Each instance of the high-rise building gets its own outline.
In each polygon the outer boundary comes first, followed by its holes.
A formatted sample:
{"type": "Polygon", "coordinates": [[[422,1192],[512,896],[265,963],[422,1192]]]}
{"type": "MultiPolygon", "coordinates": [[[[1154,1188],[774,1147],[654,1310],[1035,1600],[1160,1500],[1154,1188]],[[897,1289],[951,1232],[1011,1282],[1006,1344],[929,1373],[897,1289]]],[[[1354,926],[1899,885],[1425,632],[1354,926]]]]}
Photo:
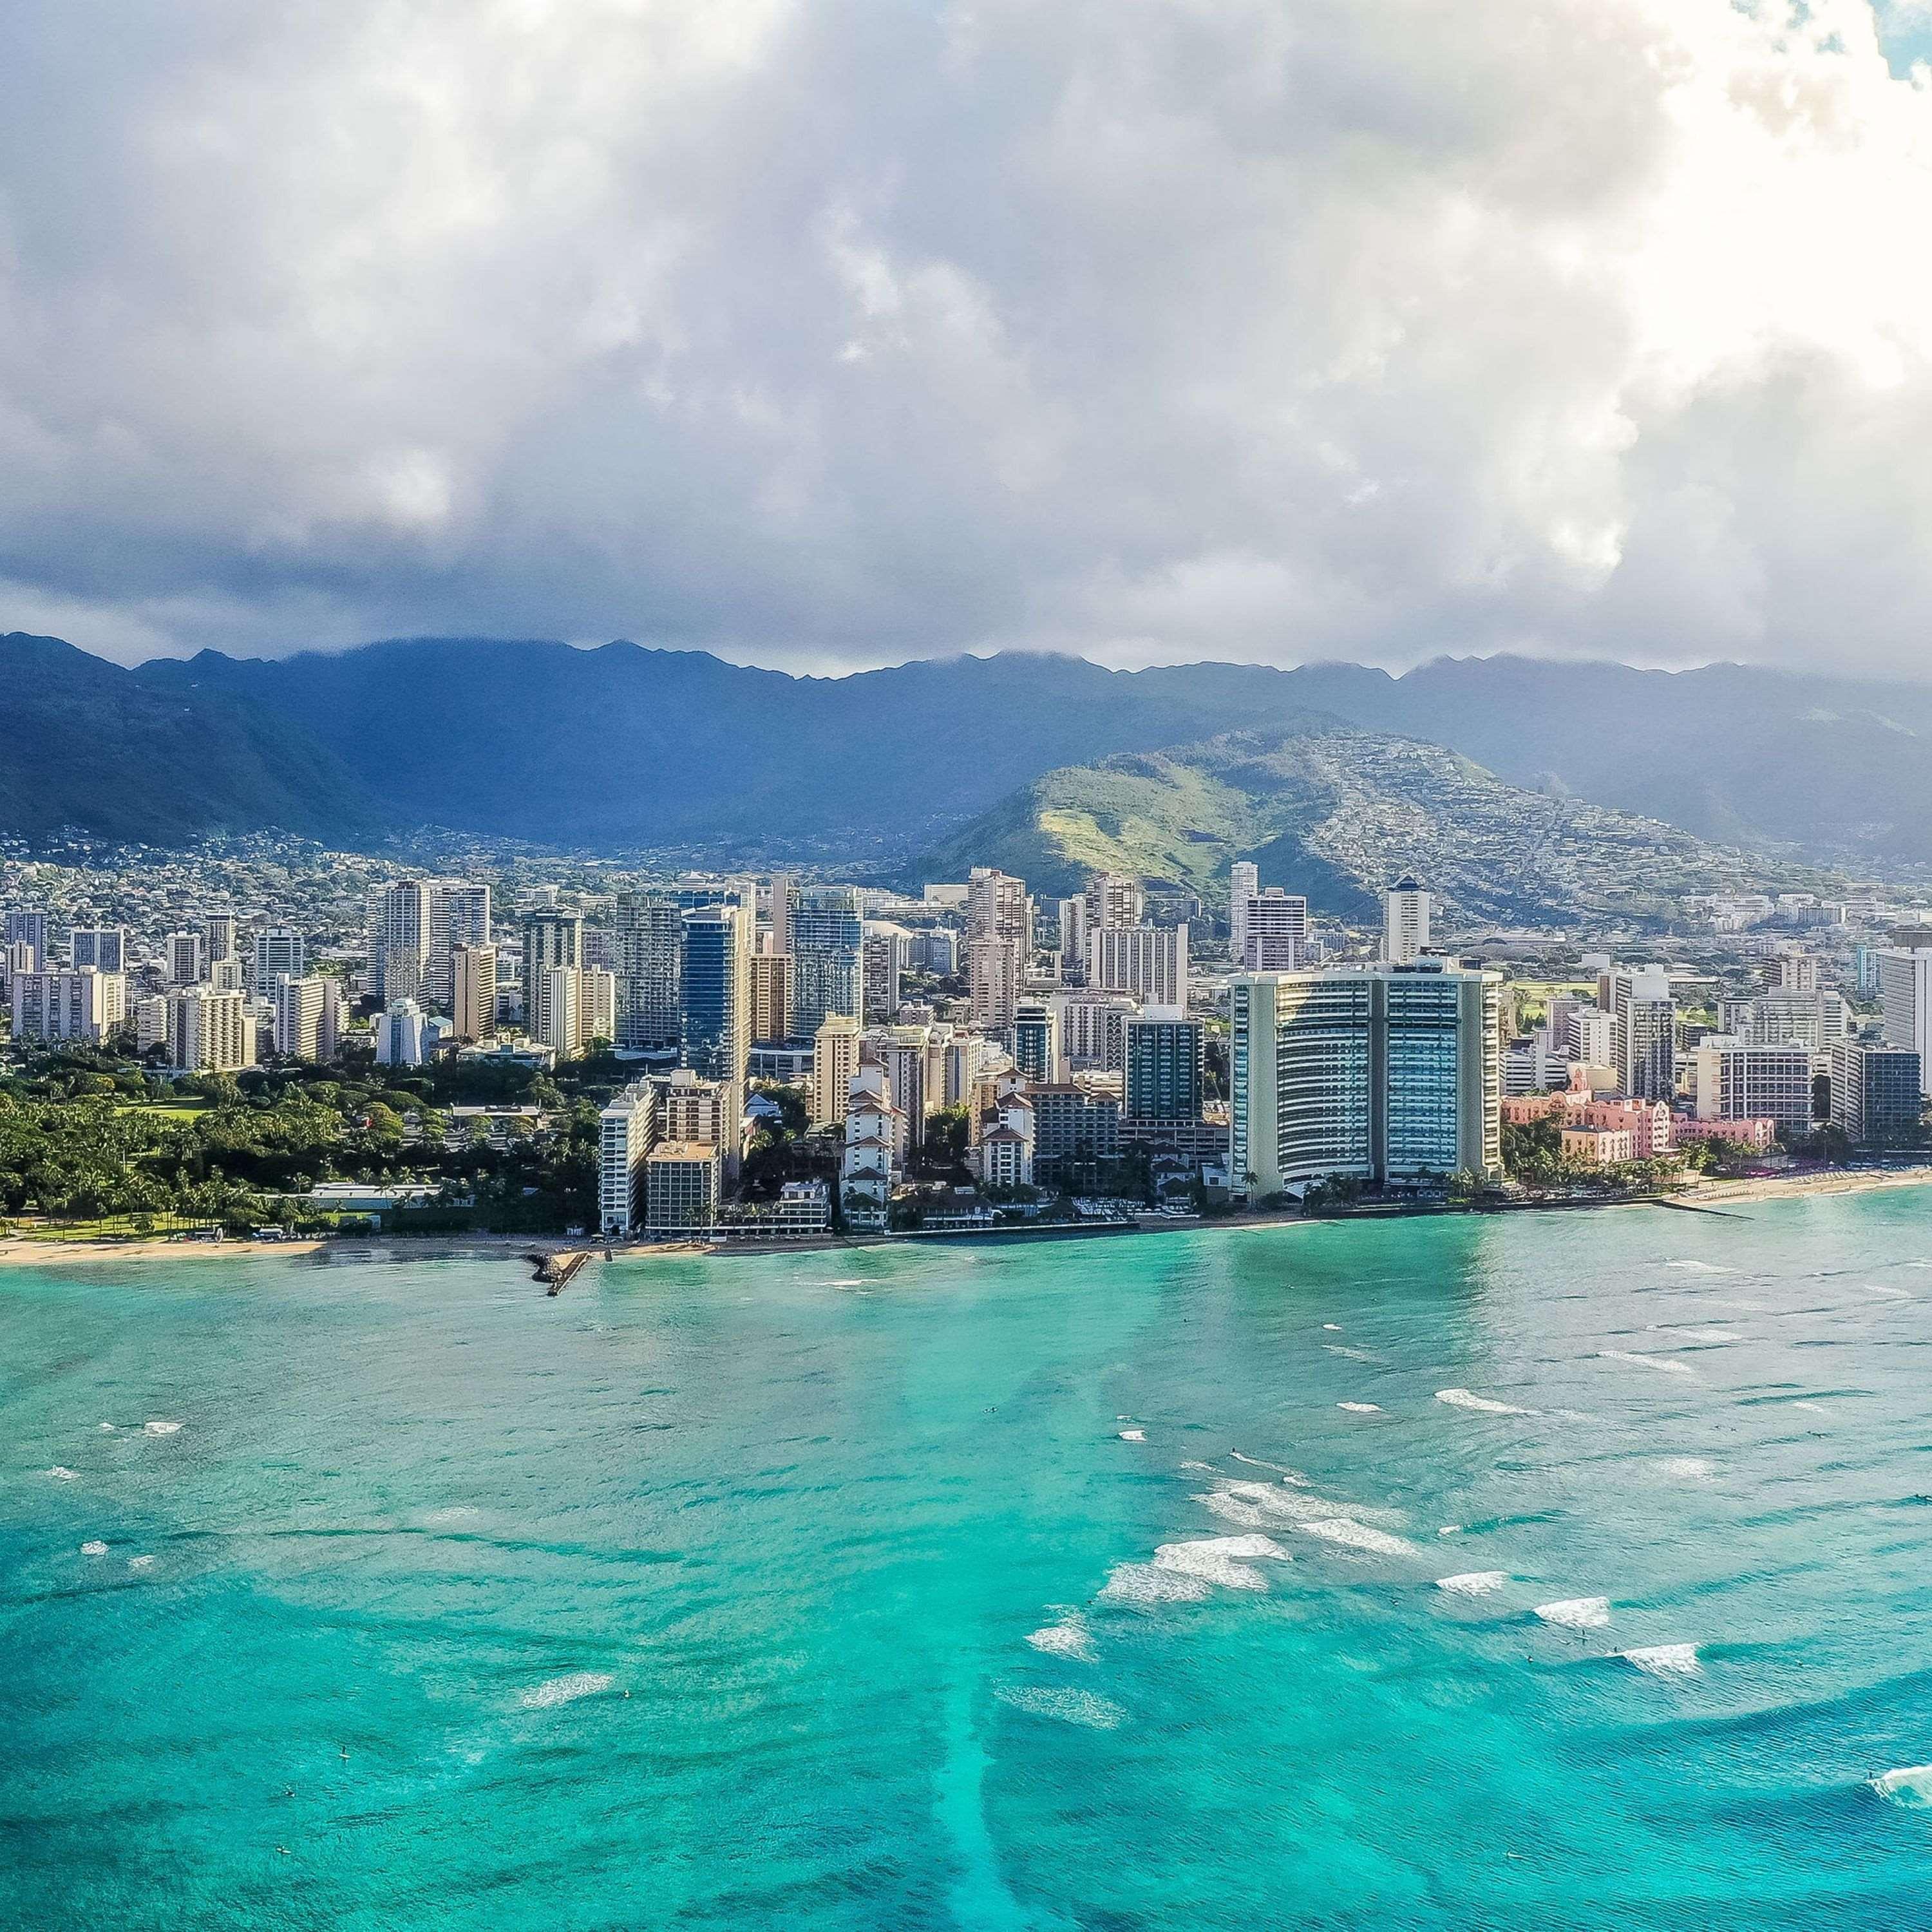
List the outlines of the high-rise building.
{"type": "Polygon", "coordinates": [[[406,999],[395,1003],[375,1018],[374,1029],[376,1057],[378,1064],[416,1066],[427,1063],[439,1042],[448,1036],[450,1028],[448,1021],[425,1013],[416,1000],[406,999]]]}
{"type": "Polygon", "coordinates": [[[10,990],[13,1036],[16,1040],[74,1040],[98,1044],[127,1017],[125,977],[120,972],[103,972],[90,967],[70,970],[48,970],[15,974],[10,990]]]}
{"type": "Polygon", "coordinates": [[[1407,964],[1417,960],[1430,946],[1432,908],[1430,896],[1412,875],[1405,874],[1387,892],[1383,952],[1385,964],[1407,964]]]}
{"type": "Polygon", "coordinates": [[[1692,1054],[1696,1118],[1705,1120],[1773,1118],[1784,1132],[1802,1134],[1809,1132],[1813,1123],[1813,1054],[1799,1046],[1758,1046],[1731,1036],[1708,1036],[1700,1042],[1692,1054]]]}
{"type": "Polygon", "coordinates": [[[794,961],[788,954],[766,951],[754,954],[751,964],[753,1040],[756,1043],[776,1043],[792,1037],[794,961]]]}
{"type": "Polygon", "coordinates": [[[237,957],[236,936],[237,921],[232,913],[206,915],[202,922],[206,961],[210,966],[237,957]]]}
{"type": "Polygon", "coordinates": [[[538,1024],[532,1036],[562,1059],[576,1056],[597,1041],[610,1042],[615,1028],[616,980],[608,968],[557,964],[542,968],[537,987],[538,1024]]]}
{"type": "Polygon", "coordinates": [[[858,1062],[861,1028],[856,1016],[832,1014],[824,1019],[814,1036],[812,1126],[820,1128],[842,1121],[851,1080],[858,1062]]]}
{"type": "Polygon", "coordinates": [[[892,1099],[886,1070],[868,1046],[862,1045],[843,1115],[845,1129],[841,1179],[842,1203],[848,1225],[857,1231],[880,1232],[886,1228],[897,1166],[894,1151],[901,1138],[898,1112],[892,1099]]]}
{"type": "Polygon", "coordinates": [[[655,1141],[656,1105],[652,1082],[641,1079],[625,1088],[601,1112],[599,1143],[599,1230],[606,1235],[627,1235],[645,1214],[644,1166],[655,1141]]]}
{"type": "Polygon", "coordinates": [[[1189,928],[1184,924],[1170,928],[1139,926],[1104,928],[1090,932],[1088,978],[1090,986],[1106,991],[1126,992],[1150,1004],[1186,1008],[1189,988],[1189,928]]]}
{"type": "Polygon", "coordinates": [[[796,885],[793,876],[785,873],[773,873],[768,887],[769,916],[768,932],[769,944],[766,950],[773,955],[786,956],[790,952],[790,908],[796,885]]]}
{"type": "Polygon", "coordinates": [[[140,998],[132,1003],[136,1051],[144,1055],[158,1046],[167,1046],[170,1036],[170,999],[166,996],[158,994],[140,998]]]}
{"type": "Polygon", "coordinates": [[[1018,1002],[1024,955],[1020,940],[993,934],[974,938],[968,946],[968,967],[974,1025],[986,1030],[1004,1033],[1013,1025],[1018,1002]]]}
{"type": "Polygon", "coordinates": [[[70,934],[70,959],[75,970],[90,968],[103,973],[125,973],[128,964],[127,933],[124,926],[98,927],[76,927],[70,934]]]}
{"type": "Polygon", "coordinates": [[[1250,862],[1234,862],[1230,868],[1229,910],[1230,956],[1238,969],[1245,957],[1246,906],[1248,902],[1260,894],[1258,866],[1250,862]]]}
{"type": "Polygon", "coordinates": [[[1281,888],[1271,887],[1248,898],[1244,910],[1242,950],[1236,957],[1238,965],[1250,971],[1290,971],[1304,964],[1308,933],[1308,908],[1306,896],[1286,894],[1281,888]]]}
{"type": "Polygon", "coordinates": [[[1058,956],[1059,977],[1064,986],[1084,985],[1087,954],[1088,908],[1084,897],[1061,898],[1057,903],[1060,945],[1058,956]]]}
{"type": "Polygon", "coordinates": [[[253,934],[250,985],[255,991],[265,994],[279,977],[302,978],[307,972],[306,943],[304,934],[288,928],[258,930],[253,934]]]}
{"type": "Polygon", "coordinates": [[[1932,1097],[1932,944],[1888,947],[1880,950],[1877,961],[1884,1038],[1886,1044],[1916,1052],[1919,1057],[1922,1095],[1932,1097]]]}
{"type": "MultiPolygon", "coordinates": [[[[544,909],[527,914],[524,920],[526,1027],[532,1038],[556,1048],[556,1036],[565,1031],[577,1033],[578,1016],[573,1012],[566,1028],[552,1016],[548,1003],[556,991],[568,986],[574,995],[576,982],[554,979],[550,969],[562,967],[574,971],[583,965],[581,916],[544,909]]],[[[576,1051],[574,1042],[568,1048],[556,1048],[559,1053],[576,1051]]]]}
{"type": "Polygon", "coordinates": [[[680,1065],[719,1083],[725,1089],[730,1120],[726,1148],[728,1168],[735,1172],[736,1163],[736,1123],[742,1114],[751,1039],[751,972],[753,915],[749,906],[722,905],[694,909],[683,916],[680,1065]]]}
{"type": "Polygon", "coordinates": [[[496,1035],[498,988],[498,950],[494,945],[457,946],[452,957],[453,1034],[458,1040],[470,1044],[492,1040],[496,1035]]]}
{"type": "Polygon", "coordinates": [[[1140,880],[1124,874],[1102,872],[1090,876],[1084,896],[1088,932],[1110,926],[1133,926],[1144,923],[1144,894],[1140,880]]]}
{"type": "Polygon", "coordinates": [[[1840,1037],[1830,1047],[1831,1122],[1856,1144],[1882,1144],[1901,1142],[1916,1135],[1924,1109],[1918,1054],[1912,1049],[1870,1044],[1840,1037]]]}
{"type": "Polygon", "coordinates": [[[243,962],[240,958],[232,956],[210,963],[206,973],[206,982],[218,990],[241,992],[244,991],[245,972],[243,962]]]}
{"type": "Polygon", "coordinates": [[[1231,985],[1232,1186],[1255,1201],[1337,1175],[1381,1184],[1406,1185],[1464,1171],[1501,1179],[1502,1031],[1500,976],[1430,961],[1364,969],[1237,976],[1231,985]]]}
{"type": "Polygon", "coordinates": [[[1818,965],[1816,958],[1808,953],[1795,950],[1778,953],[1772,962],[1772,983],[1780,991],[1793,993],[1816,993],[1819,989],[1818,965]]]}
{"type": "Polygon", "coordinates": [[[1633,1099],[1669,1100],[1676,1093],[1676,1010],[1666,971],[1660,964],[1613,970],[1610,976],[1610,1009],[1615,1023],[1616,1065],[1624,1095],[1633,1099]]]}
{"type": "Polygon", "coordinates": [[[26,970],[37,971],[45,970],[50,957],[47,913],[37,908],[10,910],[5,916],[5,940],[9,948],[23,946],[32,948],[32,957],[26,970]]]}
{"type": "Polygon", "coordinates": [[[992,868],[976,867],[971,869],[968,890],[967,912],[968,940],[994,937],[1016,942],[1024,952],[1031,944],[1031,911],[1024,880],[992,868]]]}
{"type": "Polygon", "coordinates": [[[1190,1123],[1201,1119],[1204,1094],[1204,1040],[1203,1026],[1175,1008],[1152,1007],[1125,1020],[1124,1118],[1137,1125],[1190,1123]]]}
{"type": "Polygon", "coordinates": [[[862,1017],[874,1023],[890,1023],[897,1014],[901,1003],[900,980],[905,952],[906,935],[903,928],[887,922],[866,923],[862,941],[863,997],[862,1017]]]}
{"type": "Polygon", "coordinates": [[[0,992],[9,988],[14,979],[21,974],[41,970],[44,963],[32,944],[23,940],[0,946],[0,992]]]}
{"type": "Polygon", "coordinates": [[[1045,1001],[1022,1000],[1017,1006],[1012,1027],[1014,1063],[1030,1082],[1052,1082],[1058,1078],[1059,1064],[1057,1016],[1054,1006],[1045,1001]]]}
{"type": "Polygon", "coordinates": [[[863,956],[864,932],[857,891],[844,888],[813,888],[799,892],[789,915],[791,957],[794,962],[792,1025],[801,1036],[814,1031],[826,1017],[836,1012],[864,1019],[863,956]]]}
{"type": "Polygon", "coordinates": [[[204,936],[198,932],[183,931],[170,934],[166,943],[168,980],[176,986],[193,986],[206,978],[207,963],[204,936]]]}
{"type": "Polygon", "coordinates": [[[1125,1064],[1124,1027],[1126,1020],[1140,1010],[1138,1003],[1129,994],[1086,989],[1054,995],[1060,1065],[1068,1075],[1084,1071],[1122,1072],[1125,1064]]]}
{"type": "Polygon", "coordinates": [[[664,1139],[652,1147],[644,1161],[644,1232],[656,1238],[673,1238],[712,1227],[716,1224],[721,1192],[721,1152],[716,1145],[664,1139]]]}
{"type": "Polygon", "coordinates": [[[247,1012],[244,996],[238,991],[218,990],[209,986],[190,985],[170,994],[168,999],[168,1044],[172,1066],[183,1072],[212,1073],[234,1071],[254,1063],[256,1057],[254,1023],[247,1012]]]}
{"type": "Polygon", "coordinates": [[[453,1010],[454,998],[454,956],[458,949],[482,947],[490,944],[491,889],[488,884],[458,880],[430,881],[429,892],[430,941],[423,986],[429,1000],[442,1010],[453,1010]]]}
{"type": "Polygon", "coordinates": [[[295,976],[283,974],[266,988],[266,997],[272,1010],[274,1050],[282,1056],[310,1062],[325,1059],[322,1040],[328,991],[335,982],[318,976],[295,976]]]}
{"type": "Polygon", "coordinates": [[[688,1069],[680,1068],[667,1075],[655,1076],[652,1083],[657,1112],[657,1132],[660,1138],[736,1148],[736,1138],[728,1111],[727,1090],[720,1082],[704,1078],[688,1069]]]}
{"type": "Polygon", "coordinates": [[[683,913],[673,896],[658,892],[619,893],[614,909],[613,968],[616,977],[616,1045],[628,1050],[646,1051],[674,1048],[679,1038],[683,913]]]}
{"type": "Polygon", "coordinates": [[[434,924],[430,885],[424,880],[394,881],[371,892],[368,903],[366,987],[369,993],[387,1003],[404,1000],[419,1000],[426,992],[434,924]]]}

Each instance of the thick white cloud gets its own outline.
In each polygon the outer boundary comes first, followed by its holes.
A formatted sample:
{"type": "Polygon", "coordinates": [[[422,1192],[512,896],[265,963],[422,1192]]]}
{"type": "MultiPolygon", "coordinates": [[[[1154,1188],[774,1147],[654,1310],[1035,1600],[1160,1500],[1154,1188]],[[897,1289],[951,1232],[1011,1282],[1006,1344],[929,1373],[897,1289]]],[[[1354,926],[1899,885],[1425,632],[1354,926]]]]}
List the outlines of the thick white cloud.
{"type": "Polygon", "coordinates": [[[1932,7],[1891,8],[1892,66],[1866,0],[968,0],[924,8],[788,0],[326,0],[266,8],[239,0],[19,0],[0,38],[0,625],[50,628],[122,656],[214,644],[270,651],[403,631],[636,637],[806,667],[1034,643],[1113,658],[1415,656],[1508,646],[1680,662],[1718,655],[1918,673],[1932,592],[1932,82],[1900,62],[1932,7]]]}

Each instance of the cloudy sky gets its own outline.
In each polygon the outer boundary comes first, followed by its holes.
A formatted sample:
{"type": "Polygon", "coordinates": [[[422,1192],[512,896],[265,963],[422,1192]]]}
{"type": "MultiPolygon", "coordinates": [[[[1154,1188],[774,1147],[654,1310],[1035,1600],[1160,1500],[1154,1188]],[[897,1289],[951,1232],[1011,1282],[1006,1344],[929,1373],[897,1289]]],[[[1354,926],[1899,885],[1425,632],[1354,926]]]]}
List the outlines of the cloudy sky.
{"type": "Polygon", "coordinates": [[[1024,644],[1131,663],[1198,658],[1414,659],[1511,648],[1675,664],[1724,656],[1932,676],[1932,1],[1756,0],[14,0],[0,29],[0,627],[50,630],[123,659],[214,646],[255,654],[414,632],[638,638],[814,670],[1024,644]]]}

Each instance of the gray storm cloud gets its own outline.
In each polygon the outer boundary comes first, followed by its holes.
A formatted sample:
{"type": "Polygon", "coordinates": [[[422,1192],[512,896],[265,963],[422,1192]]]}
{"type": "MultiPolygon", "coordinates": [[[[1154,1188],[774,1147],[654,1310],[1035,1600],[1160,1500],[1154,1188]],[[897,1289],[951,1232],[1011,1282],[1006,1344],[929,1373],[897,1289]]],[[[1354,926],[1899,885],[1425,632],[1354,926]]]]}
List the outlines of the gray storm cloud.
{"type": "Polygon", "coordinates": [[[617,0],[351,0],[275,8],[20,0],[0,37],[0,627],[51,629],[123,658],[202,646],[271,652],[406,632],[636,638],[805,668],[1031,644],[1124,662],[1525,648],[1679,662],[1718,656],[1916,673],[1932,604],[1931,86],[1889,68],[1864,0],[1735,8],[1725,0],[1062,0],[1062,4],[619,4],[617,0]]]}

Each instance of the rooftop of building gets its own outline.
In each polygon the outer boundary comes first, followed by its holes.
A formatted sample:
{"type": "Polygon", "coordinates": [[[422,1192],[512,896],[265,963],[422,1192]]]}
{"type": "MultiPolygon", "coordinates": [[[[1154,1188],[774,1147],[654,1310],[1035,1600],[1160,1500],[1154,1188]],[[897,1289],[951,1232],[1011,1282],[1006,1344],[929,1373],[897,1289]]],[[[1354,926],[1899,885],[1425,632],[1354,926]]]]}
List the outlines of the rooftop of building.
{"type": "Polygon", "coordinates": [[[663,1166],[677,1162],[693,1163],[711,1163],[719,1160],[719,1150],[714,1145],[705,1142],[685,1141],[669,1141],[661,1143],[647,1156],[649,1164],[663,1166]]]}

